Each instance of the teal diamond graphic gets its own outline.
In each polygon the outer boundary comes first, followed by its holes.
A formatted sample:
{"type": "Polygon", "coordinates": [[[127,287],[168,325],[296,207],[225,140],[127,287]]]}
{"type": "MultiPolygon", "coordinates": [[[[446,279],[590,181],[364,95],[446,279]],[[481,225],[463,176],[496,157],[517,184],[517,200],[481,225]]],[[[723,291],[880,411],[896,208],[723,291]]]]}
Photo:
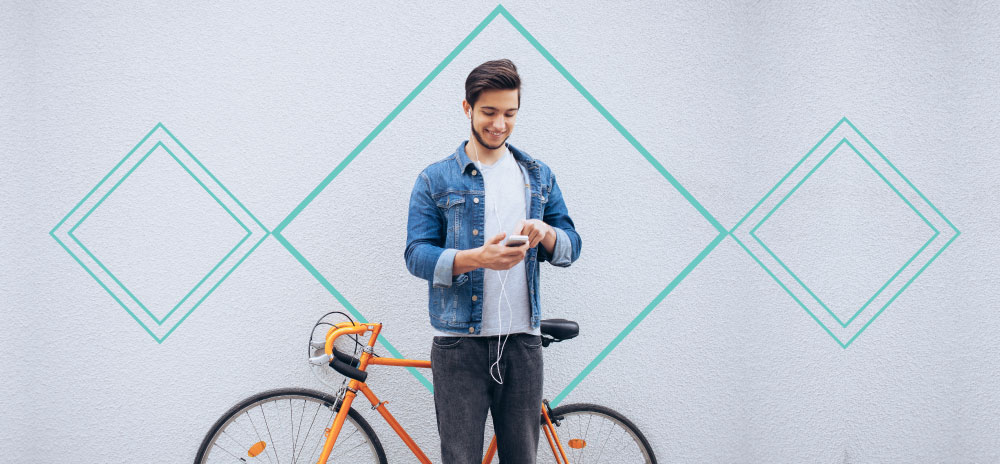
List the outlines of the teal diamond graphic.
{"type": "MultiPolygon", "coordinates": [[[[732,236],[764,269],[836,342],[846,349],[961,233],[847,118],[843,118],[750,210],[731,231],[732,236]],[[816,182],[833,183],[839,179],[822,177],[829,160],[853,161],[871,174],[870,180],[885,187],[876,189],[908,212],[894,216],[889,227],[880,223],[891,218],[869,217],[854,218],[860,223],[846,225],[859,236],[882,238],[876,248],[863,257],[849,254],[852,236],[835,244],[814,243],[809,247],[824,255],[845,254],[842,258],[827,262],[845,265],[824,267],[795,256],[806,252],[787,244],[782,251],[774,249],[789,237],[782,230],[795,228],[777,226],[776,237],[768,229],[773,221],[781,221],[782,210],[795,201],[793,194],[807,190],[827,187],[816,182]],[[880,269],[889,265],[887,274],[871,282],[863,282],[860,288],[875,290],[861,302],[836,293],[850,287],[829,277],[838,270],[848,275],[839,277],[845,280],[862,266],[880,269]],[[839,305],[829,304],[832,299],[841,300],[839,305]],[[893,230],[892,226],[901,226],[908,230],[893,230]],[[823,286],[825,291],[814,290],[817,285],[823,286]],[[914,247],[906,252],[907,242],[914,247]]],[[[823,216],[813,216],[810,223],[798,224],[798,229],[823,229],[823,216]]],[[[866,179],[851,179],[857,183],[866,179]]]]}
{"type": "Polygon", "coordinates": [[[270,233],[162,124],[157,124],[49,233],[159,344],[163,342],[235,269],[270,233]],[[216,257],[200,258],[201,253],[170,246],[159,249],[145,235],[158,229],[182,230],[189,245],[200,245],[199,240],[208,239],[208,230],[219,231],[211,237],[231,244],[219,249],[216,257]],[[193,215],[193,207],[200,214],[226,214],[235,223],[230,227],[220,227],[193,215]],[[175,190],[182,187],[193,188],[207,196],[172,202],[175,190]],[[136,204],[133,194],[152,195],[157,201],[152,205],[136,204]],[[123,208],[127,213],[125,217],[117,217],[123,208]],[[161,186],[163,178],[172,184],[161,186]]]}
{"type": "MultiPolygon", "coordinates": [[[[706,237],[707,244],[697,254],[632,320],[628,321],[620,332],[553,399],[553,404],[557,404],[564,398],[631,333],[634,329],[729,233],[622,125],[619,121],[536,40],[502,5],[498,6],[473,29],[445,59],[432,70],[348,155],[273,231],[274,237],[358,320],[367,321],[363,314],[350,302],[284,234],[286,229],[341,172],[415,99],[486,27],[499,17],[504,19],[564,78],[636,151],[697,211],[699,215],[715,229],[715,235],[706,237]]],[[[404,357],[387,338],[380,336],[380,340],[384,347],[392,356],[404,357]]],[[[433,389],[430,381],[417,369],[409,370],[428,390],[433,389]]]]}

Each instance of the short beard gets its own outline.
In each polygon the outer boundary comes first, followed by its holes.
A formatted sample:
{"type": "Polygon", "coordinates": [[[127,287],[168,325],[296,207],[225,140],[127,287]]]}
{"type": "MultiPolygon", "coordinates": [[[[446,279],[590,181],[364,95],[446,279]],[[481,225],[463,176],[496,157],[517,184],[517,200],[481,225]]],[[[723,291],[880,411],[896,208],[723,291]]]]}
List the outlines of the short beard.
{"type": "Polygon", "coordinates": [[[487,148],[487,149],[494,150],[498,149],[504,145],[507,139],[506,137],[501,141],[499,145],[495,146],[491,146],[487,145],[479,133],[474,126],[473,122],[470,122],[471,131],[476,139],[479,143],[481,145],[487,148]]]}

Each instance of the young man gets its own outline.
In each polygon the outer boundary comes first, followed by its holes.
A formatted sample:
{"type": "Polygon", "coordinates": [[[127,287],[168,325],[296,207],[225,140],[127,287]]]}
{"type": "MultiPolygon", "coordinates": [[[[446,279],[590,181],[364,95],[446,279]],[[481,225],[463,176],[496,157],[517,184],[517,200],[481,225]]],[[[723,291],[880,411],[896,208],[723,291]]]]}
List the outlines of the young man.
{"type": "Polygon", "coordinates": [[[578,258],[582,245],[550,168],[505,142],[512,133],[520,103],[520,78],[513,63],[505,59],[483,63],[471,72],[466,81],[466,95],[462,105],[466,117],[470,119],[472,138],[460,144],[456,152],[424,169],[417,178],[410,199],[405,260],[409,272],[428,281],[430,322],[435,332],[431,354],[435,402],[443,462],[467,464],[482,460],[485,423],[488,411],[492,413],[501,463],[534,463],[537,450],[543,378],[540,330],[539,269],[541,261],[565,268],[578,258]],[[505,238],[522,234],[529,238],[523,245],[507,244],[505,238]]]}

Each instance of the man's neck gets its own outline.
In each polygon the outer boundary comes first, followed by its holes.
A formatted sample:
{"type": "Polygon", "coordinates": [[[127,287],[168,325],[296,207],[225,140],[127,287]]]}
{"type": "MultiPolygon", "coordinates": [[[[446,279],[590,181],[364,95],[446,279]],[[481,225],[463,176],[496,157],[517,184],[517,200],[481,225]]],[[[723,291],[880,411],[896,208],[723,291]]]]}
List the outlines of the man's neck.
{"type": "Polygon", "coordinates": [[[466,144],[465,149],[467,156],[472,160],[477,161],[477,150],[478,152],[478,162],[483,165],[490,166],[494,164],[503,157],[507,150],[506,143],[495,149],[490,149],[479,144],[475,137],[472,137],[470,141],[466,144]]]}

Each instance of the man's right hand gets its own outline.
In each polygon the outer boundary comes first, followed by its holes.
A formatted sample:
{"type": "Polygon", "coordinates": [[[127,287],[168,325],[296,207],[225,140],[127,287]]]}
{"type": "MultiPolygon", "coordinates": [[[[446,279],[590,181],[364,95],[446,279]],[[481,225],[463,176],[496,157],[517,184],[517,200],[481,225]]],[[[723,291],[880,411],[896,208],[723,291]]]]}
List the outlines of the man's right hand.
{"type": "Polygon", "coordinates": [[[500,271],[510,269],[523,260],[530,247],[527,242],[518,247],[508,247],[500,242],[505,238],[506,233],[500,233],[489,239],[483,246],[474,249],[462,250],[457,253],[453,266],[453,275],[462,274],[480,268],[486,268],[500,271]]]}
{"type": "Polygon", "coordinates": [[[488,240],[480,249],[479,256],[481,263],[481,267],[496,270],[506,270],[510,269],[520,262],[524,260],[526,253],[530,247],[526,243],[516,247],[507,246],[500,242],[506,237],[505,233],[501,232],[488,240]]]}

